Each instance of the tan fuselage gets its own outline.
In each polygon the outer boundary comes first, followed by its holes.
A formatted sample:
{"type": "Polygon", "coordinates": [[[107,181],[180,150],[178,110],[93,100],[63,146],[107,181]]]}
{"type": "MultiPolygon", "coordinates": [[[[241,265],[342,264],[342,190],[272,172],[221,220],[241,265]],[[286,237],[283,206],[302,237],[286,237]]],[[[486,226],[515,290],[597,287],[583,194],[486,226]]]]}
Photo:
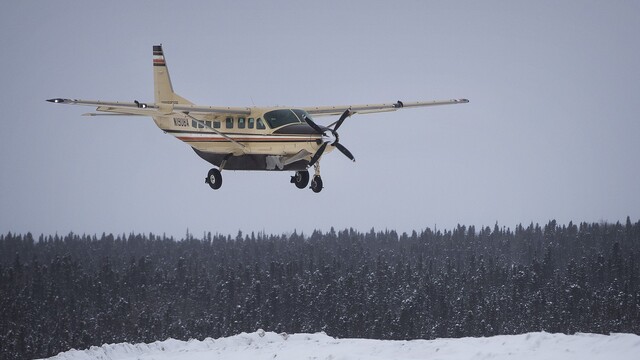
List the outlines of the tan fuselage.
{"type": "MultiPolygon", "coordinates": [[[[157,116],[153,118],[157,126],[165,132],[190,145],[202,158],[216,166],[223,166],[229,170],[302,170],[306,168],[312,155],[320,148],[322,136],[304,123],[288,124],[272,129],[264,119],[264,114],[269,111],[282,108],[252,108],[250,114],[241,116],[229,114],[225,115],[221,114],[201,116],[196,120],[187,116],[176,116],[175,113],[167,116],[157,116]],[[223,164],[225,157],[227,161],[223,164]]],[[[333,150],[334,146],[327,146],[325,153],[333,150]]]]}

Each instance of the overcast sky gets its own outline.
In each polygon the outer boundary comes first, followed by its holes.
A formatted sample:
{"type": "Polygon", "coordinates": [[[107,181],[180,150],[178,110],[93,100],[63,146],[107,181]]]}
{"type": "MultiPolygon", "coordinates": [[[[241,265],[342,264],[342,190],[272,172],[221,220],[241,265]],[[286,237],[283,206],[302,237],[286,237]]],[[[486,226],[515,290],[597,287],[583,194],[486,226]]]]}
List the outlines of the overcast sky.
{"type": "Polygon", "coordinates": [[[10,1],[0,12],[0,101],[3,111],[0,139],[0,232],[60,233],[151,232],[182,237],[187,229],[198,237],[206,231],[234,235],[239,231],[277,233],[337,229],[418,231],[427,227],[450,228],[457,224],[513,227],[520,223],[624,221],[628,215],[635,223],[640,216],[640,119],[638,109],[640,86],[640,1],[351,1],[99,1],[10,1]],[[223,172],[223,189],[214,192],[203,181],[210,166],[183,143],[158,129],[149,117],[81,117],[92,108],[46,103],[52,97],[153,102],[152,45],[162,43],[176,93],[198,104],[238,106],[283,105],[300,106],[468,98],[468,104],[351,116],[340,129],[341,142],[355,154],[356,164],[334,151],[322,159],[323,192],[317,194],[289,183],[290,172],[223,172]]]}

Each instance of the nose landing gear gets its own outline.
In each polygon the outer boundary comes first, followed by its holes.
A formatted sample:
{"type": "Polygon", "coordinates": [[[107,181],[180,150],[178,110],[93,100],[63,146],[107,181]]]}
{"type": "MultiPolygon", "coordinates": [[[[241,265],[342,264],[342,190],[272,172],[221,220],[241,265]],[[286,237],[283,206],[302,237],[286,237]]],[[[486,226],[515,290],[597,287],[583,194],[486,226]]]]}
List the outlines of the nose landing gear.
{"type": "Polygon", "coordinates": [[[318,193],[323,189],[323,183],[320,174],[320,165],[319,161],[314,164],[314,167],[315,173],[311,182],[311,186],[310,187],[313,192],[318,193]]]}
{"type": "Polygon", "coordinates": [[[322,190],[323,186],[323,183],[321,178],[319,175],[315,175],[312,180],[311,182],[311,186],[310,187],[313,192],[318,193],[322,190]]]}

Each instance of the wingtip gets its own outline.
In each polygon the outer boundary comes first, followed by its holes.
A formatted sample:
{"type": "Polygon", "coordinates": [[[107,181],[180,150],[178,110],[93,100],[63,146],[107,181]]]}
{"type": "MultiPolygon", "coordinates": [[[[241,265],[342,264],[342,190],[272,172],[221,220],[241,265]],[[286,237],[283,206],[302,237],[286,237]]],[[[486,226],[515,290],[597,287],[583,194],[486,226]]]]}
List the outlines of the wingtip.
{"type": "Polygon", "coordinates": [[[47,99],[46,101],[54,103],[66,103],[70,101],[69,99],[57,98],[53,98],[51,99],[47,99]]]}

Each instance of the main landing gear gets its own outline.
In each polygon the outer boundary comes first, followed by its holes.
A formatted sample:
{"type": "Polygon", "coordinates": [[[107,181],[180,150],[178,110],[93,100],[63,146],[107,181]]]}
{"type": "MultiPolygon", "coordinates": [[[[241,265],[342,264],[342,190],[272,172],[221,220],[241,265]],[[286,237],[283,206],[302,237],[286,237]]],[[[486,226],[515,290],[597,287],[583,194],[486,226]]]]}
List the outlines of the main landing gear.
{"type": "Polygon", "coordinates": [[[219,189],[222,185],[222,176],[220,170],[216,169],[217,168],[214,168],[210,169],[206,178],[205,179],[205,183],[209,184],[210,187],[215,190],[219,189]]]}
{"type": "Polygon", "coordinates": [[[228,153],[223,159],[220,165],[219,169],[215,168],[211,168],[208,173],[207,177],[205,179],[205,183],[209,184],[210,187],[215,190],[219,189],[222,185],[222,178],[221,171],[226,164],[228,159],[233,155],[228,153]]]}
{"type": "MultiPolygon", "coordinates": [[[[319,193],[323,188],[323,182],[320,173],[319,161],[314,164],[315,173],[312,179],[308,170],[297,171],[291,178],[291,183],[295,184],[297,188],[302,189],[306,187],[310,184],[309,188],[315,193],[319,193]]],[[[221,169],[215,168],[211,168],[208,173],[205,179],[205,183],[215,190],[219,189],[222,185],[222,180],[221,169]]]]}
{"type": "MultiPolygon", "coordinates": [[[[297,188],[302,189],[309,185],[310,177],[309,173],[306,169],[302,171],[297,171],[291,178],[291,183],[295,184],[297,188]]],[[[318,193],[323,189],[323,183],[320,175],[319,168],[319,163],[314,164],[315,173],[310,183],[310,188],[313,192],[318,193]]]]}
{"type": "Polygon", "coordinates": [[[291,183],[295,184],[297,188],[302,189],[306,187],[309,183],[309,172],[305,170],[303,171],[297,171],[291,178],[291,183]]]}

